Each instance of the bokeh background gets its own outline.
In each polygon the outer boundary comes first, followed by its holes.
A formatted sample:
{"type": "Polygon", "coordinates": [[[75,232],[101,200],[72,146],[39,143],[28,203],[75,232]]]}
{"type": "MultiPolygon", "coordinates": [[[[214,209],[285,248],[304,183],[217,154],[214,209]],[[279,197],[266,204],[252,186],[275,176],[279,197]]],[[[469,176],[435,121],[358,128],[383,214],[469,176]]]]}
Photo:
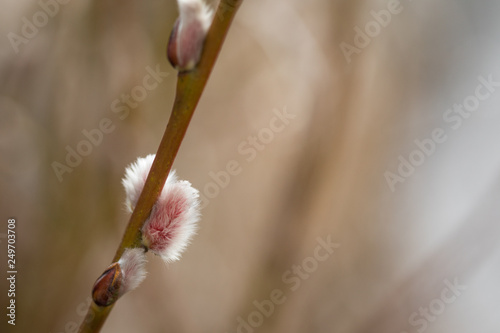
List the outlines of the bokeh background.
{"type": "MultiPolygon", "coordinates": [[[[348,0],[245,0],[234,22],[174,165],[180,177],[189,180],[207,198],[199,231],[181,261],[168,265],[150,255],[146,282],[118,302],[101,332],[345,332],[354,333],[377,332],[498,332],[500,307],[500,224],[500,92],[495,89],[454,129],[444,117],[448,109],[474,95],[482,77],[500,81],[500,2],[493,0],[392,1],[348,0]],[[387,172],[397,173],[402,159],[418,155],[415,140],[427,140],[440,127],[447,137],[392,189],[386,179],[387,172]],[[286,272],[311,260],[320,237],[340,245],[327,259],[314,265],[295,291],[282,277],[286,272]],[[283,291],[287,301],[276,305],[273,314],[260,320],[254,301],[267,301],[275,288],[283,291]],[[217,188],[210,174],[225,170],[229,161],[238,161],[242,171],[217,188]],[[341,45],[356,46],[356,26],[362,30],[371,25],[369,44],[346,57],[341,45]],[[276,110],[294,115],[282,131],[265,137],[276,110]],[[240,150],[259,134],[266,141],[251,159],[240,150]],[[379,30],[372,11],[398,9],[379,30]],[[449,283],[464,286],[450,303],[443,302],[443,294],[451,298],[449,283]]],[[[23,26],[50,1],[1,1],[0,19],[0,211],[2,332],[75,332],[84,315],[92,284],[111,261],[129,217],[123,206],[124,193],[120,183],[125,167],[137,158],[155,152],[170,114],[177,76],[163,54],[177,11],[175,1],[67,1],[26,41],[14,47],[8,36],[22,35],[23,26]],[[6,242],[7,218],[17,219],[17,326],[7,325],[6,242]],[[58,179],[52,163],[64,163],[68,146],[73,149],[106,117],[114,126],[81,162],[58,179]],[[149,67],[169,74],[121,119],[112,109],[113,102],[142,84],[149,67]]]]}

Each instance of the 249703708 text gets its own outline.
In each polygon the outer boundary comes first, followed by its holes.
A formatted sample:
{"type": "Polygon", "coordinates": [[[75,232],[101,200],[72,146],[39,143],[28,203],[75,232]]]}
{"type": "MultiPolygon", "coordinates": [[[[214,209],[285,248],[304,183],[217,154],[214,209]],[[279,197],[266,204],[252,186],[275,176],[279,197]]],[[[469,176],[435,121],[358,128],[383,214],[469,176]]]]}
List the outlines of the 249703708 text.
{"type": "Polygon", "coordinates": [[[15,231],[16,225],[16,219],[8,219],[8,223],[7,228],[8,228],[7,241],[8,244],[7,249],[8,254],[7,267],[7,277],[9,288],[7,294],[9,300],[7,308],[7,317],[9,318],[8,323],[15,326],[16,314],[16,277],[17,273],[16,266],[16,247],[15,249],[16,237],[15,231]]]}

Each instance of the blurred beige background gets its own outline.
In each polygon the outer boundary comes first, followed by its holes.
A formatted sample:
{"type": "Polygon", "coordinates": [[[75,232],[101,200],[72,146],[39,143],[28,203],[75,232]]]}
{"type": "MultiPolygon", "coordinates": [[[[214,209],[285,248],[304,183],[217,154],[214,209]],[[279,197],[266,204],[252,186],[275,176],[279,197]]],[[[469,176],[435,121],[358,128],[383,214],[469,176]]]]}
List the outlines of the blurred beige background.
{"type": "MultiPolygon", "coordinates": [[[[485,332],[498,332],[500,255],[499,241],[500,93],[494,83],[500,80],[499,3],[495,1],[446,0],[442,1],[296,0],[245,0],[234,22],[174,165],[180,177],[189,180],[207,198],[199,231],[181,261],[167,265],[150,255],[146,282],[118,302],[101,332],[356,332],[485,332]],[[314,258],[319,238],[340,245],[324,261],[314,258]],[[229,162],[236,160],[242,171],[217,185],[212,176],[226,169],[229,162]],[[274,289],[284,293],[268,317],[253,303],[267,304],[274,289]],[[277,113],[290,115],[278,132],[270,130],[277,113]],[[436,129],[447,139],[429,143],[436,129]],[[453,106],[466,103],[472,111],[453,111],[453,106]],[[428,155],[414,142],[427,142],[428,155]],[[411,159],[417,166],[400,166],[411,159]],[[474,99],[478,90],[488,97],[474,99]]],[[[42,5],[51,1],[2,1],[0,17],[0,166],[1,254],[6,253],[7,218],[15,217],[17,222],[17,319],[15,328],[1,321],[1,332],[75,332],[85,312],[92,284],[111,261],[129,217],[123,207],[124,194],[120,182],[125,167],[138,157],[155,152],[169,117],[177,75],[165,58],[164,49],[177,14],[175,1],[71,1],[44,10],[54,13],[44,24],[42,5]],[[56,176],[54,161],[66,165],[67,149],[89,151],[74,168],[56,176]],[[85,132],[98,128],[103,119],[109,119],[112,129],[94,144],[85,146],[85,132]],[[140,89],[149,69],[165,72],[153,90],[140,89]],[[33,31],[22,27],[36,19],[40,27],[33,31]],[[122,96],[136,96],[126,111],[122,96]]],[[[0,281],[2,308],[8,303],[6,278],[0,281]]],[[[6,254],[1,257],[2,277],[6,269],[6,254]]]]}

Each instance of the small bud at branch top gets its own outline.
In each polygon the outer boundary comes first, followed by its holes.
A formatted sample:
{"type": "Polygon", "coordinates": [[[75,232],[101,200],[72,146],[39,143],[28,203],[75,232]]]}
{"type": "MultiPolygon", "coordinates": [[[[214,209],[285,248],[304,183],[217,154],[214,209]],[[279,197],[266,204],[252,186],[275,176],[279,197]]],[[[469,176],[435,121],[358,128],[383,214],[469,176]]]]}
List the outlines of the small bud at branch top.
{"type": "Polygon", "coordinates": [[[188,71],[194,68],[199,61],[206,35],[212,21],[213,13],[208,6],[203,0],[178,0],[178,5],[180,14],[174,25],[167,47],[167,56],[172,65],[180,71],[188,71]]]}

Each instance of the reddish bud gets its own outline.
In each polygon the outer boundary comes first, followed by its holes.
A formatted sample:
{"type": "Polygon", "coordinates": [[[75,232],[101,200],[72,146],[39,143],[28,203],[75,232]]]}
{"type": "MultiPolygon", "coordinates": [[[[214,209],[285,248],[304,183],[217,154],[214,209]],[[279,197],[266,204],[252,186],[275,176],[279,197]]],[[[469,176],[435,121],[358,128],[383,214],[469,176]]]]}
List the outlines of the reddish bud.
{"type": "Polygon", "coordinates": [[[103,274],[98,278],[93,287],[92,296],[95,303],[100,306],[108,306],[115,302],[119,297],[119,291],[122,285],[122,281],[121,270],[118,263],[114,263],[109,266],[103,274]]]}
{"type": "Polygon", "coordinates": [[[95,303],[100,306],[108,306],[116,302],[123,294],[136,288],[144,279],[146,275],[144,267],[146,260],[145,253],[142,248],[136,248],[134,249],[126,249],[120,260],[110,265],[105,271],[97,280],[94,285],[92,292],[92,297],[95,303]]]}
{"type": "Polygon", "coordinates": [[[188,71],[194,68],[199,61],[206,35],[213,17],[213,13],[203,0],[178,0],[179,10],[180,14],[174,25],[167,47],[167,56],[171,64],[180,71],[188,71]]]}

